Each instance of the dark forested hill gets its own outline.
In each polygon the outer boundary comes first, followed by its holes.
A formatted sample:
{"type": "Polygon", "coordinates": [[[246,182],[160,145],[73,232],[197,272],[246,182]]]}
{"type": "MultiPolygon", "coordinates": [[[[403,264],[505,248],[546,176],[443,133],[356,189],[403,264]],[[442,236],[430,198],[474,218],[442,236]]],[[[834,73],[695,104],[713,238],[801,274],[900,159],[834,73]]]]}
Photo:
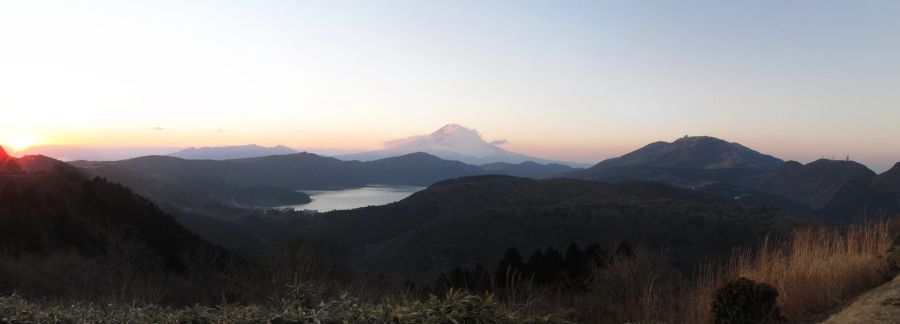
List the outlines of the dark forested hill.
{"type": "Polygon", "coordinates": [[[900,195],[894,184],[898,172],[895,168],[878,176],[864,165],[851,161],[826,160],[822,159],[803,165],[792,160],[762,179],[756,187],[760,191],[784,197],[797,204],[807,206],[815,216],[845,222],[857,221],[863,218],[894,217],[900,210],[900,195]]]}
{"type": "Polygon", "coordinates": [[[897,162],[891,169],[886,172],[879,175],[874,178],[872,185],[873,188],[878,190],[892,193],[900,197],[900,162],[897,162]]]}
{"type": "Polygon", "coordinates": [[[569,173],[578,170],[562,164],[541,164],[529,161],[516,164],[501,162],[481,165],[482,169],[491,174],[506,175],[519,177],[536,178],[541,178],[569,173]]]}
{"type": "Polygon", "coordinates": [[[763,179],[756,188],[762,191],[780,195],[788,198],[798,203],[807,204],[814,209],[819,209],[825,206],[844,185],[855,179],[869,182],[877,175],[863,165],[852,161],[838,161],[821,159],[805,165],[792,161],[787,163],[763,179]]]}
{"type": "Polygon", "coordinates": [[[365,162],[340,160],[308,153],[220,161],[206,160],[188,160],[165,156],[152,156],[113,162],[91,162],[81,161],[73,163],[89,174],[105,177],[123,183],[155,201],[174,205],[195,207],[216,204],[232,206],[271,206],[301,204],[310,201],[307,195],[296,191],[347,188],[375,184],[427,186],[438,181],[465,176],[498,173],[536,177],[571,169],[560,165],[542,165],[534,163],[515,165],[494,165],[486,169],[456,161],[443,160],[425,153],[417,153],[365,162]]]}
{"type": "MultiPolygon", "coordinates": [[[[206,239],[234,250],[251,251],[261,246],[287,239],[290,232],[296,233],[297,224],[284,224],[270,219],[266,212],[255,208],[302,204],[311,200],[302,190],[343,189],[373,184],[426,186],[446,179],[491,173],[479,167],[441,159],[425,153],[417,153],[367,162],[339,160],[308,153],[220,161],[208,160],[188,160],[167,156],[152,156],[113,162],[95,162],[81,161],[72,163],[88,174],[104,177],[124,184],[138,193],[160,204],[183,224],[206,239]]],[[[362,241],[370,234],[376,236],[385,234],[374,232],[367,234],[366,226],[378,226],[376,217],[357,224],[364,230],[347,236],[362,241]]],[[[527,170],[539,172],[545,167],[554,170],[556,166],[524,165],[527,170]]],[[[301,215],[292,215],[293,219],[302,218],[301,215]]],[[[457,201],[463,205],[471,202],[457,201]]]]}
{"type": "Polygon", "coordinates": [[[0,175],[19,174],[24,173],[21,167],[16,160],[10,157],[4,149],[0,146],[0,175]]]}
{"type": "Polygon", "coordinates": [[[822,209],[822,213],[830,218],[846,221],[853,221],[863,218],[889,218],[900,214],[900,167],[900,162],[887,172],[875,176],[867,172],[861,172],[859,176],[851,177],[839,189],[822,209]]]}
{"type": "Polygon", "coordinates": [[[145,263],[161,269],[182,272],[186,271],[194,262],[195,252],[214,253],[222,252],[189,232],[174,219],[161,211],[157,206],[120,185],[97,178],[90,180],[83,177],[75,168],[58,161],[37,155],[18,159],[8,157],[6,163],[17,163],[22,172],[0,174],[0,251],[14,256],[33,255],[48,255],[73,252],[89,258],[102,258],[114,253],[132,253],[131,257],[139,257],[145,263]]]}
{"type": "Polygon", "coordinates": [[[376,206],[344,211],[336,211],[324,214],[320,217],[329,224],[324,228],[314,228],[317,234],[326,233],[331,236],[342,236],[342,241],[354,245],[376,243],[394,237],[415,227],[433,220],[444,212],[479,209],[496,205],[505,197],[522,185],[535,180],[502,176],[478,176],[453,179],[440,182],[401,201],[383,206],[376,206]]]}
{"type": "Polygon", "coordinates": [[[711,137],[685,137],[672,142],[656,142],[617,158],[608,159],[590,168],[568,174],[569,177],[592,180],[615,181],[629,181],[639,180],[660,182],[683,187],[696,187],[720,182],[744,184],[751,183],[763,174],[780,166],[783,162],[779,159],[755,151],[737,143],[732,143],[711,137]]]}
{"type": "Polygon", "coordinates": [[[705,256],[724,255],[735,245],[753,242],[763,234],[770,231],[779,232],[785,223],[772,211],[756,208],[744,208],[710,195],[660,184],[644,182],[607,183],[564,179],[536,180],[499,176],[488,176],[457,179],[438,183],[402,201],[390,205],[321,214],[321,224],[308,230],[325,235],[338,235],[355,247],[357,264],[364,271],[376,274],[388,274],[408,276],[426,280],[449,267],[480,262],[489,265],[500,257],[507,246],[527,251],[553,245],[560,249],[572,241],[584,245],[594,242],[608,244],[625,241],[669,250],[676,263],[687,265],[705,256]]]}
{"type": "Polygon", "coordinates": [[[344,161],[308,153],[220,161],[206,160],[188,160],[163,156],[152,156],[113,162],[74,162],[88,174],[107,177],[123,183],[158,202],[183,206],[203,206],[211,204],[219,204],[231,206],[267,206],[294,205],[309,202],[309,197],[296,190],[345,188],[376,184],[427,185],[443,179],[482,173],[479,168],[454,161],[448,161],[420,153],[368,162],[344,161]]]}
{"type": "Polygon", "coordinates": [[[863,165],[852,161],[818,160],[805,165],[794,161],[784,162],[771,156],[760,153],[741,145],[710,137],[686,137],[670,143],[656,142],[621,157],[606,160],[588,169],[568,173],[561,176],[583,179],[618,182],[627,181],[652,181],[697,190],[731,200],[735,203],[748,207],[757,206],[781,209],[796,216],[845,220],[858,219],[862,217],[890,217],[900,211],[900,190],[897,185],[900,172],[900,167],[879,176],[863,165]]]}

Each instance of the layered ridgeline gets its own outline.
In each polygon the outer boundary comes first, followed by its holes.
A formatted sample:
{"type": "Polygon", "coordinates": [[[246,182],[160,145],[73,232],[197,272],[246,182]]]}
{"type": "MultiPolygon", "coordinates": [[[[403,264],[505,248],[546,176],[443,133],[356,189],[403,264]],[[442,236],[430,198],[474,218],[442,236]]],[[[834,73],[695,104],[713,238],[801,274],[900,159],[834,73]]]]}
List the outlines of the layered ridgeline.
{"type": "Polygon", "coordinates": [[[77,161],[72,163],[89,174],[106,177],[125,184],[156,202],[181,208],[207,208],[213,205],[242,208],[308,204],[310,198],[301,190],[321,190],[350,188],[376,184],[426,186],[438,181],[465,176],[492,174],[539,178],[567,173],[577,170],[567,165],[507,151],[494,143],[487,143],[478,132],[452,123],[428,136],[419,136],[391,142],[388,149],[356,155],[345,155],[338,158],[331,158],[305,152],[301,153],[284,146],[266,147],[255,145],[190,148],[164,156],[149,156],[119,161],[105,162],[77,161]]]}
{"type": "Polygon", "coordinates": [[[369,161],[419,152],[427,153],[448,160],[453,160],[475,165],[479,165],[496,163],[519,164],[525,162],[532,162],[542,164],[559,164],[574,167],[584,167],[579,163],[548,160],[509,151],[499,146],[506,142],[502,140],[487,142],[478,131],[455,124],[449,124],[428,135],[419,135],[387,142],[384,149],[361,153],[335,156],[343,160],[352,160],[369,161]]]}
{"type": "Polygon", "coordinates": [[[889,192],[894,194],[900,196],[900,162],[897,162],[891,169],[884,173],[879,175],[874,178],[871,184],[872,187],[880,191],[889,192]]]}
{"type": "Polygon", "coordinates": [[[895,202],[900,195],[881,188],[873,182],[878,178],[889,178],[892,172],[879,176],[861,164],[851,161],[820,160],[804,165],[794,161],[784,162],[777,158],[753,150],[740,144],[706,136],[700,137],[685,137],[672,142],[656,142],[621,157],[605,160],[590,168],[570,173],[563,176],[582,179],[606,181],[653,181],[706,192],[734,200],[744,206],[762,206],[779,208],[806,217],[847,218],[863,216],[890,216],[899,210],[895,202]]]}
{"type": "Polygon", "coordinates": [[[760,190],[781,195],[795,201],[807,204],[811,207],[817,209],[821,208],[828,204],[838,191],[849,182],[857,180],[871,181],[877,175],[863,165],[855,162],[849,161],[818,160],[805,165],[792,161],[788,162],[763,179],[757,186],[760,190]]]}
{"type": "Polygon", "coordinates": [[[72,163],[89,174],[106,177],[127,185],[155,201],[181,206],[199,207],[214,204],[238,207],[259,207],[303,204],[309,201],[309,196],[297,191],[350,188],[374,184],[426,186],[438,181],[465,176],[488,174],[505,174],[536,177],[571,171],[571,168],[561,165],[542,165],[531,162],[517,164],[499,163],[484,167],[470,165],[457,161],[446,160],[424,153],[416,153],[370,161],[347,161],[306,153],[218,161],[212,160],[190,160],[167,156],[151,156],[121,161],[105,162],[76,161],[72,163]]]}
{"type": "Polygon", "coordinates": [[[197,207],[213,204],[242,207],[291,205],[309,202],[309,197],[297,190],[335,189],[357,187],[372,184],[403,185],[427,185],[443,179],[482,173],[482,169],[455,161],[447,161],[422,153],[368,162],[344,161],[308,153],[220,161],[208,160],[188,160],[166,156],[152,156],[113,162],[75,162],[74,164],[89,174],[107,177],[123,183],[156,201],[182,206],[193,206],[197,207]]]}
{"type": "Polygon", "coordinates": [[[9,157],[0,148],[0,160],[3,166],[0,176],[0,278],[12,281],[0,281],[0,290],[6,291],[19,289],[34,290],[36,284],[46,290],[77,290],[81,284],[103,285],[109,278],[103,269],[132,270],[142,274],[172,273],[184,276],[216,265],[226,253],[189,232],[172,217],[162,212],[155,204],[133,193],[125,187],[99,178],[89,179],[67,164],[43,156],[9,157]]]}
{"type": "Polygon", "coordinates": [[[897,172],[896,168],[879,175],[863,165],[853,161],[842,161],[821,159],[804,165],[794,161],[789,161],[763,178],[753,187],[757,190],[783,197],[809,210],[812,216],[845,222],[850,222],[865,218],[882,218],[895,216],[900,210],[900,194],[892,189],[891,180],[897,172]]]}
{"type": "Polygon", "coordinates": [[[550,246],[562,249],[572,241],[582,246],[593,243],[609,246],[623,242],[644,246],[667,249],[675,263],[688,268],[704,257],[725,256],[736,245],[753,243],[765,233],[779,233],[788,224],[770,210],[740,207],[729,201],[700,192],[649,182],[606,183],[567,179],[537,180],[503,176],[482,176],[456,179],[438,183],[399,202],[387,205],[326,213],[316,216],[318,225],[305,228],[306,235],[344,242],[353,248],[356,268],[365,273],[428,280],[454,266],[481,264],[492,268],[508,246],[527,252],[550,246]]]}
{"type": "Polygon", "coordinates": [[[269,147],[260,146],[255,144],[248,145],[219,147],[202,147],[198,148],[192,147],[169,154],[171,156],[185,159],[208,160],[222,160],[248,158],[276,155],[284,155],[300,153],[293,149],[280,145],[269,147]]]}
{"type": "Polygon", "coordinates": [[[873,177],[862,177],[851,179],[839,190],[823,209],[827,216],[841,220],[852,221],[861,216],[891,217],[900,214],[900,162],[886,172],[873,177]]]}

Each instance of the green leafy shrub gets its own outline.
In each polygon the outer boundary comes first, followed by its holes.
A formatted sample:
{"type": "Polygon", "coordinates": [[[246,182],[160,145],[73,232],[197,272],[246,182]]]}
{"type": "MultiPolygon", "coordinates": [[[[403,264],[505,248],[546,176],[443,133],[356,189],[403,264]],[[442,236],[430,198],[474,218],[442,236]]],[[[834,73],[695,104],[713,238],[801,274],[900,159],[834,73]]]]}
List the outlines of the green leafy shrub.
{"type": "Polygon", "coordinates": [[[783,318],[776,302],[779,293],[775,288],[766,284],[756,282],[742,277],[727,283],[716,291],[715,299],[712,309],[714,322],[718,324],[740,324],[773,323],[782,322],[783,318]]]}

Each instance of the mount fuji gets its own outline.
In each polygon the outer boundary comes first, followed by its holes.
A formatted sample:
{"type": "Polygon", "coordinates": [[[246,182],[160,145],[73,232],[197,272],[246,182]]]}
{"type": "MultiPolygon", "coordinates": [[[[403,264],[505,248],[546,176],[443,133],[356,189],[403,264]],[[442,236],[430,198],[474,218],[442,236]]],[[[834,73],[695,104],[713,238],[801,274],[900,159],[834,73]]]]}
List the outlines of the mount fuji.
{"type": "Polygon", "coordinates": [[[385,149],[360,153],[336,156],[337,159],[368,161],[397,156],[418,152],[424,152],[448,160],[454,160],[469,164],[480,165],[495,163],[504,163],[517,164],[530,161],[542,164],[560,164],[575,167],[584,167],[580,163],[548,160],[508,151],[498,146],[501,141],[489,142],[484,139],[478,131],[455,124],[449,124],[428,135],[421,135],[385,142],[385,149]]]}

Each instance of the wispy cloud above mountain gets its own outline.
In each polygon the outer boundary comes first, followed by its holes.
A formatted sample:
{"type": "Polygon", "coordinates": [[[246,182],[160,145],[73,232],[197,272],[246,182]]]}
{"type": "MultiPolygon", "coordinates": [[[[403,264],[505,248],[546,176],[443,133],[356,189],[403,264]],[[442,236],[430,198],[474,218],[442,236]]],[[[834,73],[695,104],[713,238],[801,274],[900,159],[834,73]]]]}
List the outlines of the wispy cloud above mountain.
{"type": "Polygon", "coordinates": [[[458,124],[449,124],[428,135],[418,135],[384,142],[384,149],[369,152],[339,156],[338,157],[347,160],[361,160],[366,161],[418,152],[425,152],[445,159],[456,160],[471,164],[484,164],[500,162],[513,163],[519,163],[529,161],[541,163],[558,163],[581,167],[581,164],[569,162],[555,161],[521,154],[509,151],[498,146],[508,143],[506,140],[486,141],[477,130],[468,128],[458,124]]]}

